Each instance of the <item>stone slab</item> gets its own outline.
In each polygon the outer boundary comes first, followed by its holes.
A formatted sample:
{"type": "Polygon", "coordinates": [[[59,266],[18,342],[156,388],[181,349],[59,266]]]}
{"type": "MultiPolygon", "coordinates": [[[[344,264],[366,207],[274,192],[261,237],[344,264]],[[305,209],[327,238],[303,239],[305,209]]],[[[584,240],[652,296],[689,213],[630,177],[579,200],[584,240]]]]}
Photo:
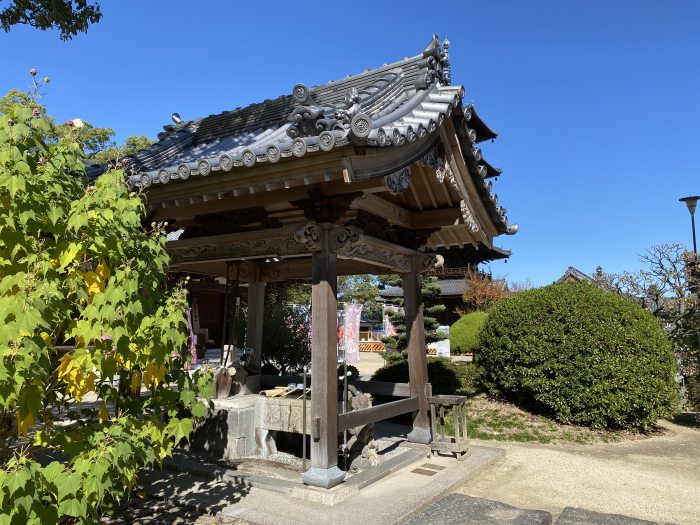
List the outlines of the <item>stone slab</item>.
{"type": "MultiPolygon", "coordinates": [[[[209,511],[212,515],[235,516],[243,520],[260,525],[326,523],[337,523],[347,525],[366,525],[371,522],[386,525],[399,525],[438,499],[450,493],[464,482],[490,466],[504,455],[504,450],[488,447],[473,446],[471,456],[462,462],[449,457],[434,458],[430,462],[445,468],[432,477],[415,475],[410,471],[425,461],[425,455],[375,482],[365,485],[361,478],[354,487],[350,483],[361,476],[355,476],[339,486],[327,491],[306,486],[306,491],[329,494],[342,490],[355,492],[353,496],[331,505],[294,497],[290,494],[304,485],[267,479],[268,488],[261,488],[260,481],[247,476],[228,477],[225,469],[221,467],[216,480],[182,472],[164,471],[151,472],[151,479],[144,482],[143,489],[148,493],[180,503],[196,504],[201,495],[201,508],[212,505],[209,511]],[[278,483],[285,488],[279,491],[271,490],[271,486],[278,483]],[[176,475],[176,480],[167,479],[176,475]],[[229,489],[222,487],[227,482],[229,489]],[[158,476],[165,478],[159,482],[158,476]]],[[[215,470],[217,465],[209,465],[208,469],[215,470]]],[[[420,453],[418,448],[409,452],[420,453]]],[[[178,464],[182,467],[184,462],[180,460],[178,464]]]]}
{"type": "Polygon", "coordinates": [[[544,511],[519,509],[500,502],[458,494],[451,494],[434,503],[406,523],[406,525],[552,525],[552,515],[544,511]]]}
{"type": "MultiPolygon", "coordinates": [[[[596,512],[578,508],[566,507],[555,523],[555,525],[663,525],[653,521],[649,521],[630,517],[616,514],[608,514],[596,512]]],[[[672,524],[662,524],[666,525],[672,524]]]]}

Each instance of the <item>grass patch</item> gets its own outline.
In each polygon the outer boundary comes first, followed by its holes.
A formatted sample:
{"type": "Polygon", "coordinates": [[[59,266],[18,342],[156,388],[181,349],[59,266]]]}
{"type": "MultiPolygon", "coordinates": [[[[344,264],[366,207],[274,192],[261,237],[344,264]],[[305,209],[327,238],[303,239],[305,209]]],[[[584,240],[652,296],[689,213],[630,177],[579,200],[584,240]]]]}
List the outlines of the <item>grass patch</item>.
{"type": "MultiPolygon", "coordinates": [[[[588,444],[617,442],[628,439],[637,439],[647,435],[625,431],[595,430],[585,427],[560,424],[548,418],[527,412],[509,403],[491,399],[483,394],[469,399],[467,413],[467,434],[470,439],[528,443],[555,444],[588,444]]],[[[446,432],[453,436],[454,432],[451,412],[446,417],[446,432]]]]}

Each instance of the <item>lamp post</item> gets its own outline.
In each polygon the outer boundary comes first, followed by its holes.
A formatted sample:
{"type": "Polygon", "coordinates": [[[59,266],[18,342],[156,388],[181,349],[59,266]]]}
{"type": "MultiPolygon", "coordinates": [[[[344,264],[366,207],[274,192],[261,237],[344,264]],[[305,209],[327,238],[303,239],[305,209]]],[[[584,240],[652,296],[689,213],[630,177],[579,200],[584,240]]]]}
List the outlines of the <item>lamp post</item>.
{"type": "Polygon", "coordinates": [[[690,196],[679,199],[679,201],[684,202],[687,206],[691,216],[691,220],[693,243],[693,249],[694,257],[697,263],[697,257],[698,255],[697,250],[696,237],[694,215],[697,205],[698,200],[700,200],[700,196],[690,196]]]}
{"type": "MultiPolygon", "coordinates": [[[[694,215],[697,205],[698,200],[700,200],[700,196],[689,196],[678,200],[682,202],[685,202],[691,215],[691,221],[693,241],[694,264],[692,272],[688,272],[688,278],[694,278],[698,272],[698,256],[696,239],[694,215]]],[[[700,283],[689,283],[692,285],[696,286],[696,292],[698,295],[698,307],[700,310],[700,283]]],[[[700,349],[700,329],[698,332],[698,344],[700,349]]]]}

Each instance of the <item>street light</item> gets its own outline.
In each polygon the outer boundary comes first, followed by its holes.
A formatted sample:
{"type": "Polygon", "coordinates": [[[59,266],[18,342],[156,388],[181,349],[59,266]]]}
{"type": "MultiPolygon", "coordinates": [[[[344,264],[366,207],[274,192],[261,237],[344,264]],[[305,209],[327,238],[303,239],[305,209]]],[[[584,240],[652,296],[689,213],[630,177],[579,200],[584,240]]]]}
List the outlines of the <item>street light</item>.
{"type": "Polygon", "coordinates": [[[693,241],[693,248],[694,256],[697,262],[697,250],[696,239],[695,226],[694,215],[697,205],[698,200],[700,200],[700,196],[689,196],[682,198],[678,201],[685,202],[687,206],[691,216],[691,221],[693,241]]]}
{"type": "MultiPolygon", "coordinates": [[[[685,202],[691,215],[691,220],[693,240],[694,263],[692,272],[688,272],[688,279],[694,278],[697,276],[698,256],[696,241],[694,214],[696,209],[698,200],[700,200],[700,196],[689,196],[678,200],[682,202],[685,202]]],[[[691,281],[692,285],[697,287],[695,291],[698,295],[698,301],[697,305],[700,310],[700,283],[694,282],[691,281]]],[[[698,346],[700,349],[700,331],[698,331],[698,346]]]]}

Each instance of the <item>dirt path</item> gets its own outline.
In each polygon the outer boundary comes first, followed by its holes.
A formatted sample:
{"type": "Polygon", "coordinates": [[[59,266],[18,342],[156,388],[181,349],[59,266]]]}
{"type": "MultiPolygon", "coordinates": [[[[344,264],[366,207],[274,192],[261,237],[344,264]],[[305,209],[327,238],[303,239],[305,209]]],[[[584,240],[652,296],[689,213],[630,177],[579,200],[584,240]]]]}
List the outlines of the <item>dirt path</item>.
{"type": "MultiPolygon", "coordinates": [[[[461,487],[457,492],[496,500],[518,507],[550,511],[556,519],[566,505],[607,513],[617,513],[642,519],[683,524],[700,524],[700,430],[664,423],[668,433],[663,436],[640,440],[598,445],[540,445],[501,443],[495,445],[507,449],[506,457],[491,468],[461,487]]],[[[473,440],[474,444],[494,446],[495,442],[473,440]]]]}

